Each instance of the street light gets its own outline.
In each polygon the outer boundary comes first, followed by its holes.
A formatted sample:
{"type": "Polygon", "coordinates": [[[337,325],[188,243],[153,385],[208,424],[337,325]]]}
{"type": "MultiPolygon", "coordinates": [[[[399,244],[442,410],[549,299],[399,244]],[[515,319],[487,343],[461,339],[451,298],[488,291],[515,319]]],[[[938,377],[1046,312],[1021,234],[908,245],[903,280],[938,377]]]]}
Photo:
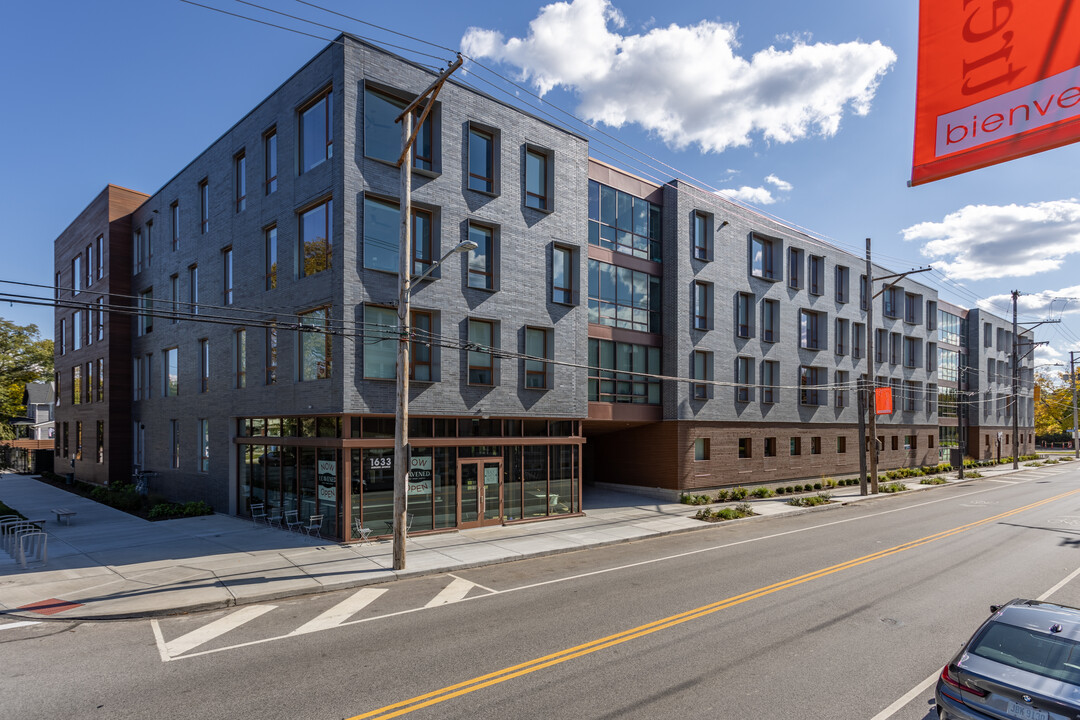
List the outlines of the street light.
{"type": "MultiPolygon", "coordinates": [[[[394,570],[403,570],[405,566],[406,517],[407,509],[407,485],[410,461],[408,429],[409,379],[410,369],[410,301],[412,289],[411,266],[411,257],[406,257],[400,262],[398,310],[398,345],[396,375],[396,388],[397,400],[395,430],[394,471],[393,564],[394,570]]],[[[468,252],[477,249],[478,244],[470,239],[459,243],[448,251],[414,281],[418,282],[428,277],[453,254],[468,252]]],[[[400,251],[405,255],[405,245],[400,251]]]]}

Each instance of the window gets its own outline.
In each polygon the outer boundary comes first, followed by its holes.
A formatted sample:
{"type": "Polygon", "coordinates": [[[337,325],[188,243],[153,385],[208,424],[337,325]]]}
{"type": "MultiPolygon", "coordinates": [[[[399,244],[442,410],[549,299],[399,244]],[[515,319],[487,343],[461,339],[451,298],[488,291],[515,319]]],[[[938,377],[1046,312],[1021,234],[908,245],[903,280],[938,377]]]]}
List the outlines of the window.
{"type": "Polygon", "coordinates": [[[788,249],[788,286],[793,289],[800,289],[803,284],[803,270],[802,266],[803,260],[803,251],[793,247],[788,249]]]}
{"type": "Polygon", "coordinates": [[[711,239],[709,231],[710,221],[710,217],[704,213],[698,212],[693,213],[692,237],[693,247],[693,257],[698,260],[707,261],[711,258],[711,239]]]}
{"type": "Polygon", "coordinates": [[[329,331],[329,308],[320,308],[299,315],[300,322],[299,361],[299,381],[306,381],[330,378],[332,362],[332,336],[329,331]]]}
{"type": "Polygon", "coordinates": [[[301,109],[299,113],[300,127],[300,174],[308,172],[333,156],[333,96],[332,89],[327,89],[301,109]]]}
{"type": "Polygon", "coordinates": [[[921,358],[922,353],[921,346],[921,339],[913,337],[903,337],[904,359],[904,366],[910,368],[914,368],[918,367],[918,363],[921,358]]]}
{"type": "Polygon", "coordinates": [[[835,331],[835,353],[841,356],[846,355],[847,349],[846,345],[849,329],[849,320],[837,317],[835,331]]]}
{"type": "Polygon", "coordinates": [[[915,324],[920,322],[919,313],[922,305],[921,296],[910,293],[905,293],[904,298],[905,302],[904,313],[904,322],[911,324],[915,324]]]}
{"type": "Polygon", "coordinates": [[[610,250],[661,263],[661,207],[643,199],[591,180],[588,185],[589,199],[589,243],[610,250]]]}
{"type": "Polygon", "coordinates": [[[836,441],[836,452],[839,454],[846,454],[846,437],[842,436],[837,436],[836,441]]]}
{"type": "Polygon", "coordinates": [[[866,311],[869,307],[869,295],[867,279],[867,275],[860,275],[860,308],[866,311]]]}
{"type": "Polygon", "coordinates": [[[913,381],[904,381],[902,401],[903,403],[903,410],[906,412],[914,412],[916,409],[917,398],[921,393],[921,384],[913,381]]]}
{"type": "Polygon", "coordinates": [[[886,317],[895,318],[899,318],[899,288],[894,286],[885,288],[882,295],[883,301],[883,315],[886,317]]]}
{"type": "Polygon", "coordinates": [[[661,374],[660,348],[634,344],[589,338],[589,401],[595,402],[657,404],[661,403],[660,380],[656,377],[637,375],[631,373],[646,373],[653,376],[661,374]]]}
{"type": "Polygon", "coordinates": [[[265,329],[265,377],[264,381],[266,385],[275,385],[277,380],[278,352],[277,344],[278,330],[276,324],[273,323],[265,329]]]}
{"type": "Polygon", "coordinates": [[[81,349],[84,340],[82,319],[83,315],[82,311],[75,311],[72,316],[73,325],[72,342],[73,350],[77,350],[81,349]]]}
{"type": "Polygon", "coordinates": [[[180,208],[178,200],[170,204],[171,234],[171,247],[174,251],[178,249],[180,245],[180,208]]]}
{"type": "MultiPolygon", "coordinates": [[[[333,200],[329,199],[300,214],[299,251],[298,277],[310,276],[331,268],[332,262],[332,238],[333,200]]],[[[395,232],[394,257],[397,258],[397,236],[395,232]]],[[[367,247],[367,240],[365,232],[365,251],[367,247]]]]}
{"type": "Polygon", "coordinates": [[[762,390],[762,403],[772,404],[779,401],[779,361],[766,360],[761,362],[762,378],[761,382],[762,390]]]}
{"type": "Polygon", "coordinates": [[[94,276],[94,272],[93,253],[94,249],[93,244],[88,244],[85,249],[85,255],[86,259],[85,266],[85,286],[89,287],[93,284],[94,276]]]}
{"type": "Polygon", "coordinates": [[[433,225],[431,212],[413,206],[411,210],[411,220],[412,274],[417,276],[421,275],[431,267],[434,261],[432,246],[432,231],[433,225]]]}
{"type": "Polygon", "coordinates": [[[762,324],[763,328],[762,339],[767,342],[777,342],[779,339],[779,328],[780,324],[779,313],[779,302],[776,300],[767,299],[762,301],[762,324]]]}
{"type": "Polygon", "coordinates": [[[235,198],[236,212],[242,212],[246,207],[246,153],[242,151],[234,157],[235,193],[235,198]]]}
{"type": "Polygon", "coordinates": [[[589,274],[589,322],[637,331],[659,333],[661,328],[660,297],[661,278],[639,271],[606,263],[591,258],[588,262],[589,274]]]}
{"type": "Polygon", "coordinates": [[[901,363],[902,351],[902,340],[903,336],[899,333],[889,333],[889,362],[893,365],[898,365],[901,363]]]}
{"type": "Polygon", "coordinates": [[[75,460],[82,460],[83,453],[82,446],[83,434],[82,421],[75,421],[75,452],[74,456],[75,460]]]}
{"type": "Polygon", "coordinates": [[[467,287],[491,290],[495,289],[494,276],[494,230],[489,227],[469,223],[468,235],[470,240],[476,243],[477,247],[472,250],[468,251],[467,268],[467,287]]]}
{"type": "Polygon", "coordinates": [[[836,371],[835,376],[835,406],[838,408],[847,407],[847,389],[849,381],[849,373],[846,371],[836,371]]]}
{"type": "Polygon", "coordinates": [[[210,468],[209,457],[209,421],[206,419],[198,419],[198,426],[199,462],[199,471],[204,473],[209,472],[210,468]]]}
{"type": "Polygon", "coordinates": [[[199,190],[200,202],[200,230],[201,234],[206,234],[209,230],[209,211],[210,201],[208,179],[204,179],[198,183],[199,190]]]}
{"type": "Polygon", "coordinates": [[[239,389],[246,387],[246,329],[239,329],[234,334],[234,363],[235,387],[239,389]]]}
{"type": "Polygon", "coordinates": [[[525,203],[526,207],[547,211],[551,210],[551,195],[549,190],[550,164],[551,159],[549,155],[534,149],[526,148],[525,175],[525,203]]]}
{"type": "Polygon", "coordinates": [[[883,329],[877,329],[875,332],[875,348],[874,346],[875,361],[881,363],[885,362],[886,354],[887,356],[888,331],[883,329]]]}
{"type": "Polygon", "coordinates": [[[99,358],[96,362],[96,399],[99,403],[105,399],[105,389],[104,385],[105,381],[104,364],[104,358],[99,358]]]}
{"type": "MultiPolygon", "coordinates": [[[[693,370],[692,375],[695,380],[712,381],[712,353],[703,351],[694,351],[693,356],[693,370]]],[[[695,383],[692,388],[693,395],[694,399],[701,400],[706,400],[711,396],[710,385],[705,383],[695,383]]]]}
{"type": "Polygon", "coordinates": [[[66,328],[66,319],[62,318],[61,317],[59,327],[59,354],[63,356],[66,352],[66,339],[67,335],[66,328]]]}
{"type": "Polygon", "coordinates": [[[544,329],[527,327],[525,331],[525,354],[530,357],[524,361],[525,369],[525,387],[532,389],[546,389],[548,385],[548,378],[547,363],[533,358],[551,359],[549,344],[549,331],[544,329]]]}
{"type": "Polygon", "coordinates": [[[865,326],[863,323],[854,323],[852,331],[852,356],[855,358],[862,358],[864,354],[865,326]]]}
{"type": "Polygon", "coordinates": [[[736,296],[736,333],[739,338],[748,338],[752,336],[753,302],[753,296],[747,293],[738,293],[736,296]]]}
{"type": "Polygon", "coordinates": [[[819,296],[824,294],[825,259],[820,256],[811,256],[809,259],[809,290],[810,294],[819,296]]]}
{"type": "Polygon", "coordinates": [[[929,384],[926,386],[925,399],[925,412],[932,415],[932,414],[936,413],[936,408],[937,394],[938,392],[936,384],[929,384]]]}
{"type": "Polygon", "coordinates": [[[693,305],[692,309],[693,325],[694,329],[703,331],[708,330],[711,324],[710,284],[696,281],[693,284],[693,305]]]}
{"type": "Polygon", "coordinates": [[[826,392],[818,388],[825,384],[826,372],[824,368],[801,366],[800,371],[801,405],[809,406],[819,406],[824,404],[826,392]]]}
{"type": "Polygon", "coordinates": [[[835,298],[837,303],[847,303],[849,300],[849,268],[844,266],[835,266],[835,298]]]}
{"type": "Polygon", "coordinates": [[[746,357],[736,357],[736,364],[735,373],[736,391],[735,398],[737,402],[747,403],[753,401],[754,397],[753,388],[753,370],[754,362],[752,358],[746,357]]]}
{"type": "Polygon", "coordinates": [[[83,390],[82,389],[82,368],[79,364],[72,368],[72,405],[78,405],[82,403],[83,390]]]}
{"type": "MultiPolygon", "coordinates": [[[[572,248],[552,245],[552,302],[567,304],[573,304],[573,283],[575,271],[574,252],[572,248]]],[[[590,260],[590,274],[593,264],[590,260]]],[[[592,304],[590,301],[590,312],[592,304]]]]}
{"type": "Polygon", "coordinates": [[[469,385],[494,385],[494,376],[493,357],[490,351],[493,346],[494,332],[494,324],[489,321],[476,320],[470,319],[468,326],[468,381],[469,385]]]}
{"type": "Polygon", "coordinates": [[[797,456],[801,455],[801,437],[791,437],[789,440],[789,454],[792,456],[797,456]]]}
{"type": "Polygon", "coordinates": [[[277,139],[276,128],[273,128],[264,135],[264,182],[265,194],[269,195],[276,191],[277,187],[277,167],[278,163],[277,154],[277,139]]]}
{"type": "Polygon", "coordinates": [[[694,457],[695,461],[702,461],[710,459],[710,442],[709,438],[696,438],[694,441],[694,457]]]}
{"type": "Polygon", "coordinates": [[[491,133],[471,125],[469,131],[468,162],[469,174],[467,188],[491,194],[495,193],[495,136],[491,133]]]}
{"type": "Polygon", "coordinates": [[[189,283],[189,310],[192,315],[197,315],[199,311],[198,304],[198,269],[197,265],[192,265],[188,267],[189,283]]]}
{"type": "Polygon", "coordinates": [[[180,467],[180,442],[179,421],[175,419],[170,419],[170,467],[175,469],[180,467]]]}
{"type": "Polygon", "coordinates": [[[992,347],[992,327],[990,323],[984,323],[984,347],[988,348],[992,347]]]}
{"type": "Polygon", "coordinates": [[[97,306],[96,315],[96,330],[97,340],[102,341],[104,338],[104,323],[105,311],[104,309],[105,297],[99,297],[96,302],[97,306]]]}
{"type": "MultiPolygon", "coordinates": [[[[396,165],[402,153],[402,125],[395,121],[411,102],[366,86],[364,94],[364,155],[396,165]]],[[[434,171],[433,118],[437,109],[431,110],[422,127],[415,127],[424,110],[422,105],[413,110],[413,126],[416,130],[412,151],[413,168],[426,171],[434,171]]]]}
{"type": "Polygon", "coordinates": [[[417,310],[411,310],[410,347],[410,379],[425,382],[434,380],[433,367],[432,345],[430,341],[433,330],[433,314],[427,311],[417,310]]]}
{"type": "Polygon", "coordinates": [[[264,231],[265,261],[265,266],[264,270],[265,278],[265,284],[264,286],[266,290],[276,289],[277,285],[278,242],[276,225],[268,228],[264,231]]]}
{"type": "Polygon", "coordinates": [[[777,453],[777,445],[775,437],[765,437],[763,445],[763,455],[766,457],[775,457],[777,453]]]}
{"type": "Polygon", "coordinates": [[[934,372],[937,370],[938,354],[938,348],[937,343],[927,343],[926,358],[926,370],[929,372],[934,372]]]}
{"type": "Polygon", "coordinates": [[[162,354],[163,384],[163,389],[162,393],[164,397],[178,396],[178,348],[174,348],[165,349],[162,354]]]}
{"type": "Polygon", "coordinates": [[[938,313],[937,302],[929,300],[926,303],[926,312],[925,321],[927,331],[932,331],[937,329],[938,313]]]}
{"type": "Polygon", "coordinates": [[[170,286],[170,307],[171,323],[176,324],[179,319],[179,305],[180,301],[179,278],[178,274],[174,274],[170,276],[169,284],[170,286]]]}
{"type": "Polygon", "coordinates": [[[811,438],[811,455],[821,455],[821,436],[815,436],[811,438]]]}
{"type": "Polygon", "coordinates": [[[364,307],[364,328],[363,361],[365,378],[392,379],[396,378],[397,332],[398,319],[397,311],[391,308],[369,305],[364,307]]]}
{"type": "Polygon", "coordinates": [[[800,344],[802,348],[818,350],[826,348],[827,342],[825,327],[826,318],[824,314],[806,310],[801,310],[800,315],[800,344]]]}
{"type": "Polygon", "coordinates": [[[738,457],[741,459],[751,458],[752,454],[752,438],[738,438],[738,457]]]}
{"type": "Polygon", "coordinates": [[[223,305],[233,305],[233,256],[232,247],[223,249],[222,254],[223,282],[223,305]]]}
{"type": "Polygon", "coordinates": [[[200,393],[204,393],[208,392],[209,386],[209,340],[204,338],[199,340],[200,388],[200,393]]]}
{"type": "Polygon", "coordinates": [[[140,313],[138,320],[138,336],[149,334],[153,329],[153,294],[152,287],[140,293],[138,299],[139,303],[140,313]]]}
{"type": "Polygon", "coordinates": [[[96,254],[97,262],[97,279],[102,279],[104,275],[104,241],[103,236],[98,236],[96,242],[97,250],[96,254]]]}
{"type": "Polygon", "coordinates": [[[99,419],[96,423],[96,462],[100,464],[104,462],[104,421],[99,419]]]}
{"type": "Polygon", "coordinates": [[[133,239],[133,274],[136,275],[142,271],[143,267],[145,248],[143,238],[143,233],[141,229],[134,230],[133,239]]]}

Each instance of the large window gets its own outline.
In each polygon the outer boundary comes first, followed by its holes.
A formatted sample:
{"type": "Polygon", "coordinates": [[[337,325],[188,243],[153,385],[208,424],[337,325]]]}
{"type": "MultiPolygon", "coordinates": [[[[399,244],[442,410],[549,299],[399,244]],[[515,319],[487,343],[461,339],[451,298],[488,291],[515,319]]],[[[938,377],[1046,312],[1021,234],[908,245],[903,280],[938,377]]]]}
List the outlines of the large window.
{"type": "Polygon", "coordinates": [[[398,272],[400,239],[400,210],[397,202],[386,201],[367,196],[364,201],[364,240],[363,259],[365,268],[395,273],[398,272]]]}
{"type": "Polygon", "coordinates": [[[299,370],[299,381],[306,381],[331,378],[332,354],[332,338],[329,325],[329,308],[322,308],[300,314],[299,370]]]}
{"type": "Polygon", "coordinates": [[[470,348],[468,352],[468,384],[473,385],[484,385],[489,386],[494,384],[494,360],[490,351],[494,346],[494,322],[470,319],[468,326],[468,343],[470,348]]]}
{"type": "Polygon", "coordinates": [[[307,172],[333,156],[333,94],[329,88],[300,110],[300,173],[307,172]]]}
{"type": "Polygon", "coordinates": [[[332,200],[328,200],[300,214],[299,253],[298,276],[303,277],[313,275],[331,268],[332,264],[332,227],[333,205],[332,200]]]}
{"type": "Polygon", "coordinates": [[[777,256],[779,244],[770,239],[754,235],[750,239],[751,263],[751,274],[755,277],[771,280],[777,280],[779,275],[778,268],[779,264],[777,256]]]}
{"type": "Polygon", "coordinates": [[[178,348],[174,348],[165,349],[162,354],[163,380],[163,397],[178,396],[178,348]]]}
{"type": "Polygon", "coordinates": [[[589,322],[616,327],[654,333],[660,332],[660,295],[661,279],[646,273],[590,259],[589,263],[589,322]]]}
{"type": "MultiPolygon", "coordinates": [[[[558,303],[573,304],[573,286],[575,266],[574,259],[574,252],[572,248],[555,245],[552,249],[552,301],[558,303]]],[[[590,274],[592,268],[590,263],[590,274]]]]}
{"type": "Polygon", "coordinates": [[[589,243],[604,248],[657,262],[661,262],[661,206],[590,180],[589,185],[589,243]]]}
{"type": "Polygon", "coordinates": [[[277,155],[277,137],[276,128],[273,128],[264,135],[264,186],[266,195],[272,194],[277,188],[278,175],[277,166],[278,162],[277,155]]]}
{"type": "Polygon", "coordinates": [[[589,400],[603,402],[659,404],[661,399],[659,378],[636,374],[660,375],[660,348],[598,339],[589,339],[589,400]]]}
{"type": "Polygon", "coordinates": [[[525,189],[525,206],[541,210],[551,210],[551,201],[549,189],[550,166],[550,155],[530,148],[526,150],[525,189]]]}
{"type": "Polygon", "coordinates": [[[265,276],[265,290],[275,289],[277,284],[278,250],[277,225],[266,228],[264,235],[265,237],[265,266],[264,270],[265,276]]]}
{"type": "Polygon", "coordinates": [[[545,389],[549,387],[548,376],[548,363],[534,358],[542,358],[546,360],[551,359],[549,336],[550,331],[546,329],[527,327],[525,331],[525,352],[528,357],[525,361],[525,387],[532,389],[545,389]]]}
{"type": "Polygon", "coordinates": [[[396,375],[397,329],[398,320],[396,309],[369,305],[364,308],[364,333],[363,354],[364,378],[394,379],[396,375]]]}
{"type": "Polygon", "coordinates": [[[494,230],[489,227],[469,223],[469,239],[477,244],[477,248],[468,251],[467,265],[468,275],[467,285],[471,288],[475,288],[493,290],[495,286],[494,269],[494,230]]]}
{"type": "Polygon", "coordinates": [[[948,349],[938,346],[938,380],[945,382],[957,382],[959,377],[960,355],[958,351],[948,349]]]}
{"type": "Polygon", "coordinates": [[[487,193],[495,193],[495,137],[493,133],[474,127],[470,127],[469,134],[468,159],[468,188],[487,193]]]}
{"type": "Polygon", "coordinates": [[[938,330],[940,334],[941,342],[957,346],[966,346],[966,339],[962,330],[963,318],[943,310],[938,310],[938,330]]]}
{"type": "MultiPolygon", "coordinates": [[[[365,156],[396,164],[401,154],[402,124],[395,121],[410,102],[367,86],[364,93],[364,152],[365,156]]],[[[423,107],[417,107],[413,112],[413,125],[416,132],[412,153],[413,168],[429,171],[434,170],[433,123],[433,112],[429,114],[422,127],[416,129],[416,124],[423,111],[423,107]]]]}

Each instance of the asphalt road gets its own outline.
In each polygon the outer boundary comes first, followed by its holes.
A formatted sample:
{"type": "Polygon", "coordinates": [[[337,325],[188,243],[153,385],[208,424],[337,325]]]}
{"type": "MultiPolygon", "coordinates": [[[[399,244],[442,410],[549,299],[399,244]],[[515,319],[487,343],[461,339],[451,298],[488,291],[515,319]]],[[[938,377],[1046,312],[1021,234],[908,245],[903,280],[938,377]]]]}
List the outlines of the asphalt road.
{"type": "Polygon", "coordinates": [[[989,604],[1021,595],[1080,605],[1080,508],[1080,464],[1041,468],[1005,477],[782,518],[719,525],[692,533],[367,588],[163,620],[76,624],[52,622],[0,629],[0,718],[417,718],[864,718],[868,720],[914,720],[933,717],[932,688],[919,690],[986,616],[989,604]]]}

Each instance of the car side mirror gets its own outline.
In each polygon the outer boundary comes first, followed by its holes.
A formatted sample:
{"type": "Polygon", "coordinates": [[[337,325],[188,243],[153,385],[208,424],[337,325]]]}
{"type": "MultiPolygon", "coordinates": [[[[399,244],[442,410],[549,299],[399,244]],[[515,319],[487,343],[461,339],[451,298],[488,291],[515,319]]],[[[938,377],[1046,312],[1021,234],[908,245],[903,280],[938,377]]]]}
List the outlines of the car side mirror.
{"type": "Polygon", "coordinates": [[[1003,606],[994,604],[995,605],[990,605],[990,610],[991,614],[998,612],[1001,608],[1003,606]]]}

